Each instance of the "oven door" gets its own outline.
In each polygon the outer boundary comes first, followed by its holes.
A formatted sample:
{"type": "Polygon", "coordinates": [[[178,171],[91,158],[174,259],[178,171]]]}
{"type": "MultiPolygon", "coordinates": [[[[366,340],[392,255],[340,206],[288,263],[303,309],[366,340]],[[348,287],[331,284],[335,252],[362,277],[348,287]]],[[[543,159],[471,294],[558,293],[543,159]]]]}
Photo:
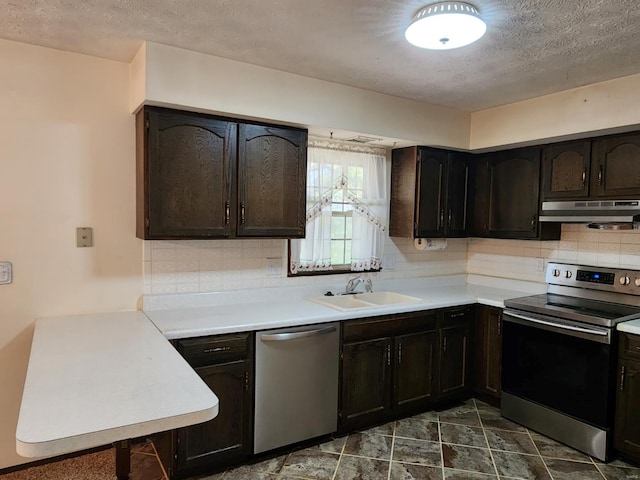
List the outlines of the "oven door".
{"type": "Polygon", "coordinates": [[[607,428],[612,420],[613,390],[611,383],[615,369],[612,347],[612,335],[610,329],[565,320],[554,317],[506,309],[503,315],[503,348],[502,385],[505,392],[552,409],[597,427],[607,428]]]}

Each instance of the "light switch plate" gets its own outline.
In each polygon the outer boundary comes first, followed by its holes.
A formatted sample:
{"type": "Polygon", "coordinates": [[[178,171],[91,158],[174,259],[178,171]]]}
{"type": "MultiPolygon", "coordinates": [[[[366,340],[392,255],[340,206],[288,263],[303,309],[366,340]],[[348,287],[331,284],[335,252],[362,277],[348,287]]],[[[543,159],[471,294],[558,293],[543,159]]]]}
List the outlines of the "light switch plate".
{"type": "Polygon", "coordinates": [[[78,227],[76,230],[77,247],[93,247],[93,237],[92,228],[88,227],[78,227]]]}
{"type": "Polygon", "coordinates": [[[540,257],[538,257],[537,256],[535,265],[536,267],[536,271],[541,272],[545,271],[544,270],[544,259],[540,257]]]}
{"type": "Polygon", "coordinates": [[[8,284],[12,283],[12,262],[0,262],[0,284],[8,284]]]}

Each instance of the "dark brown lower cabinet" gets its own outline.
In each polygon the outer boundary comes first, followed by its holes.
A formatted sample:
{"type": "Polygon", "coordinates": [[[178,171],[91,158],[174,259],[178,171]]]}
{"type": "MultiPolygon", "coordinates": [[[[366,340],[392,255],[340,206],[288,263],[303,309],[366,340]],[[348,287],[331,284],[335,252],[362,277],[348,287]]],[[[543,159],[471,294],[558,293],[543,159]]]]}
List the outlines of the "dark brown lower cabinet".
{"type": "Polygon", "coordinates": [[[421,312],[346,321],[343,325],[343,342],[341,356],[341,378],[339,414],[339,430],[343,432],[354,430],[385,421],[395,416],[428,408],[433,402],[433,386],[436,338],[435,334],[436,322],[435,312],[421,312]]]}
{"type": "Polygon", "coordinates": [[[469,359],[473,322],[473,307],[469,306],[441,310],[438,315],[439,363],[438,401],[462,398],[468,396],[470,389],[470,364],[469,359]]]}
{"type": "Polygon", "coordinates": [[[219,413],[213,420],[164,433],[156,443],[160,445],[159,452],[161,459],[171,478],[183,478],[199,472],[211,471],[229,464],[240,462],[251,456],[253,448],[253,334],[245,333],[181,340],[175,346],[217,396],[219,400],[219,413]]]}
{"type": "Polygon", "coordinates": [[[460,308],[446,309],[347,321],[343,323],[343,335],[339,419],[339,431],[347,432],[433,408],[439,401],[446,402],[466,398],[470,392],[469,358],[471,353],[471,337],[473,329],[473,307],[467,306],[460,308]]]}
{"type": "Polygon", "coordinates": [[[474,365],[474,391],[482,398],[488,397],[499,399],[501,395],[501,371],[502,349],[502,309],[484,305],[478,305],[477,312],[475,338],[476,355],[474,365]]]}
{"type": "Polygon", "coordinates": [[[623,333],[619,333],[620,347],[618,369],[616,415],[614,442],[614,448],[625,457],[635,462],[640,462],[640,416],[638,412],[640,404],[640,336],[623,333]]]}

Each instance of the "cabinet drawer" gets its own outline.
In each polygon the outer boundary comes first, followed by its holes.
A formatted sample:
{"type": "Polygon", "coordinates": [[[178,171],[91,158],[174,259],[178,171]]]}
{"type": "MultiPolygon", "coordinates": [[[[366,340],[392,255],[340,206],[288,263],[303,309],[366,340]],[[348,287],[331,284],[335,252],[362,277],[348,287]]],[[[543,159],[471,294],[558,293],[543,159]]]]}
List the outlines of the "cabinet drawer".
{"type": "Polygon", "coordinates": [[[251,349],[251,334],[246,333],[244,334],[215,336],[211,336],[182,340],[177,341],[176,348],[188,362],[192,366],[200,366],[217,364],[226,362],[230,360],[246,358],[251,349]]]}
{"type": "Polygon", "coordinates": [[[624,333],[621,333],[621,343],[620,347],[623,354],[628,355],[640,357],[640,335],[636,335],[624,333]]]}
{"type": "Polygon", "coordinates": [[[343,326],[343,340],[346,341],[364,339],[377,338],[411,332],[435,330],[436,322],[436,316],[435,311],[429,311],[408,315],[399,315],[346,321],[343,326]]]}

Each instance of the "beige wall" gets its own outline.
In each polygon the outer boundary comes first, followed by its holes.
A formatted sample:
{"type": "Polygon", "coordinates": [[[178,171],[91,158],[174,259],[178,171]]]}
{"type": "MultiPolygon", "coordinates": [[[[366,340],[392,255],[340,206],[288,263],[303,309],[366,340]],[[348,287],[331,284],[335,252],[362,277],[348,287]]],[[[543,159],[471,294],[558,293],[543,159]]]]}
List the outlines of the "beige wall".
{"type": "Polygon", "coordinates": [[[470,146],[472,150],[530,142],[535,143],[542,139],[585,136],[584,132],[614,132],[622,128],[628,130],[633,128],[637,129],[640,124],[640,74],[638,74],[532,99],[472,113],[471,118],[470,146]]]}
{"type": "Polygon", "coordinates": [[[470,118],[468,113],[400,98],[284,72],[158,44],[148,42],[134,59],[132,71],[133,96],[130,108],[133,112],[143,103],[172,105],[251,118],[263,119],[303,126],[335,129],[404,140],[412,144],[421,144],[466,149],[469,145],[470,118]]]}
{"type": "Polygon", "coordinates": [[[15,429],[31,339],[33,320],[39,316],[134,309],[142,290],[142,242],[135,238],[135,140],[133,119],[128,110],[128,65],[9,41],[0,41],[2,68],[0,82],[0,260],[13,262],[14,283],[0,286],[0,469],[28,461],[15,453],[15,429]],[[75,229],[78,225],[94,227],[95,248],[75,247],[75,229]]]}

